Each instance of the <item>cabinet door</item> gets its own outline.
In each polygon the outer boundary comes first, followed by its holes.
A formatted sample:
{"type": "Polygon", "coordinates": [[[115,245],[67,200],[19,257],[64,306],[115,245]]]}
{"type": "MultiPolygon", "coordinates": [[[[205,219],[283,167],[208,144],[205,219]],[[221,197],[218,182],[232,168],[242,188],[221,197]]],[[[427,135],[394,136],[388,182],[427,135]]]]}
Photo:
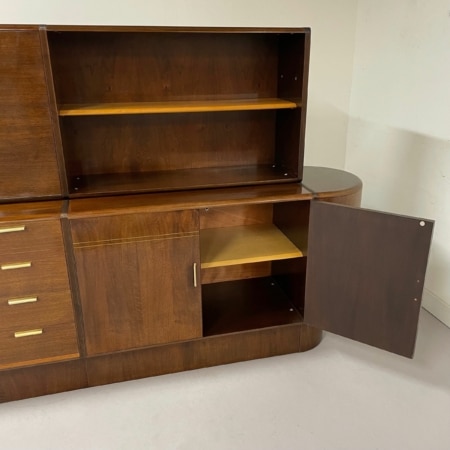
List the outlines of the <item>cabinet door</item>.
{"type": "Polygon", "coordinates": [[[405,356],[413,357],[424,280],[433,226],[433,222],[426,220],[314,201],[311,203],[305,305],[305,322],[319,328],[405,356]]]}
{"type": "Polygon", "coordinates": [[[71,225],[78,281],[84,324],[87,354],[91,355],[196,338],[202,336],[200,287],[196,286],[194,272],[199,261],[198,219],[196,211],[143,214],[124,214],[113,216],[72,220],[71,225]]]}
{"type": "Polygon", "coordinates": [[[0,32],[0,185],[0,200],[36,197],[51,197],[60,196],[61,192],[51,118],[49,108],[49,99],[43,64],[39,34],[38,30],[8,30],[0,32]]]}

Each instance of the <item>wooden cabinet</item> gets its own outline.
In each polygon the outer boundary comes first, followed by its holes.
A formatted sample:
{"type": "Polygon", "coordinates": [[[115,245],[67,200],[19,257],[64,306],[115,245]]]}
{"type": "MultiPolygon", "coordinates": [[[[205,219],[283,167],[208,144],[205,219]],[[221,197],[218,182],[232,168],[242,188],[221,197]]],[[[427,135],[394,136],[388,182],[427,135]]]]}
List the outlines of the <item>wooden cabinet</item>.
{"type": "Polygon", "coordinates": [[[310,29],[152,28],[33,26],[0,31],[0,94],[3,106],[0,116],[4,136],[0,145],[1,192],[0,225],[0,402],[8,400],[214,365],[309,350],[320,343],[323,329],[406,356],[413,355],[419,310],[433,223],[424,219],[409,218],[360,209],[362,182],[354,175],[334,169],[303,167],[310,40],[310,29]]]}
{"type": "Polygon", "coordinates": [[[200,288],[197,282],[197,267],[199,263],[197,216],[194,211],[142,214],[126,214],[104,217],[94,217],[71,221],[76,266],[83,316],[87,354],[91,355],[197,338],[202,336],[200,288]]]}

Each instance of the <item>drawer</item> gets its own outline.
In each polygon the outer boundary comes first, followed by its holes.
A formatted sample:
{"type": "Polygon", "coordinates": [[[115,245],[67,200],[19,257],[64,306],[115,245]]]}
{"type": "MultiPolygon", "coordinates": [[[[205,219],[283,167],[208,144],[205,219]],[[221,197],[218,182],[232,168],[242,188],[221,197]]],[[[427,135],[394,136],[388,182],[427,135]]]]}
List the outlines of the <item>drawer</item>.
{"type": "Polygon", "coordinates": [[[100,217],[93,217],[71,220],[71,228],[73,241],[76,246],[92,246],[135,241],[180,237],[192,234],[198,233],[198,213],[194,210],[188,210],[184,211],[179,211],[159,213],[144,213],[122,214],[100,217]]]}
{"type": "Polygon", "coordinates": [[[65,258],[62,250],[52,256],[42,252],[30,253],[31,254],[0,255],[0,294],[2,298],[7,297],[18,297],[27,296],[33,293],[62,291],[69,290],[68,278],[65,258]]]}
{"type": "Polygon", "coordinates": [[[24,253],[44,250],[50,254],[57,253],[63,249],[63,244],[61,226],[60,221],[56,219],[31,221],[7,222],[0,222],[0,255],[7,254],[12,255],[18,253],[24,253]]]}
{"type": "Polygon", "coordinates": [[[21,329],[29,329],[40,328],[44,323],[46,326],[74,322],[74,316],[70,291],[60,291],[62,292],[38,293],[31,292],[20,297],[14,296],[0,298],[0,331],[14,328],[21,329]]]}
{"type": "Polygon", "coordinates": [[[75,326],[72,322],[55,325],[45,325],[31,329],[23,329],[11,327],[10,329],[0,331],[0,369],[23,366],[75,358],[79,356],[78,346],[75,326]]]}

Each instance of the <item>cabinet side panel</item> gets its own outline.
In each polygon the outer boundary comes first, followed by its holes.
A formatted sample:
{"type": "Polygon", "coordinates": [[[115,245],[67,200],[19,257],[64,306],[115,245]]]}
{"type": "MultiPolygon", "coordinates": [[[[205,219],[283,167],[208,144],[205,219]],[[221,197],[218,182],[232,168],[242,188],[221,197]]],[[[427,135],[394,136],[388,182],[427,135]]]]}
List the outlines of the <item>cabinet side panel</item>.
{"type": "Polygon", "coordinates": [[[277,146],[279,158],[276,164],[280,165],[288,171],[294,173],[301,181],[303,174],[303,167],[306,121],[310,48],[310,32],[296,34],[286,34],[280,35],[279,46],[278,79],[278,96],[282,98],[291,99],[299,103],[301,107],[293,111],[279,111],[277,117],[277,146]]]}
{"type": "Polygon", "coordinates": [[[44,70],[39,32],[31,30],[23,31],[0,31],[0,98],[1,102],[0,115],[0,201],[23,198],[48,197],[60,196],[61,192],[52,126],[49,109],[49,100],[44,70]]]}

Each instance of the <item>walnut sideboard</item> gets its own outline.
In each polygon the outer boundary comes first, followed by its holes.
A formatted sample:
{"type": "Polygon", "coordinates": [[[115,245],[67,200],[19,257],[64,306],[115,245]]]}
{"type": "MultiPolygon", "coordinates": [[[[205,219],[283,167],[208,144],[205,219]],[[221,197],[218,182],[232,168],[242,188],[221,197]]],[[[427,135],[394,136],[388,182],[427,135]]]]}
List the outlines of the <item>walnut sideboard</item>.
{"type": "Polygon", "coordinates": [[[179,28],[42,26],[2,26],[0,36],[0,402],[209,366],[309,350],[321,343],[322,329],[412,358],[433,225],[433,221],[360,209],[362,183],[355,175],[331,168],[303,167],[310,43],[310,29],[179,28]]]}

